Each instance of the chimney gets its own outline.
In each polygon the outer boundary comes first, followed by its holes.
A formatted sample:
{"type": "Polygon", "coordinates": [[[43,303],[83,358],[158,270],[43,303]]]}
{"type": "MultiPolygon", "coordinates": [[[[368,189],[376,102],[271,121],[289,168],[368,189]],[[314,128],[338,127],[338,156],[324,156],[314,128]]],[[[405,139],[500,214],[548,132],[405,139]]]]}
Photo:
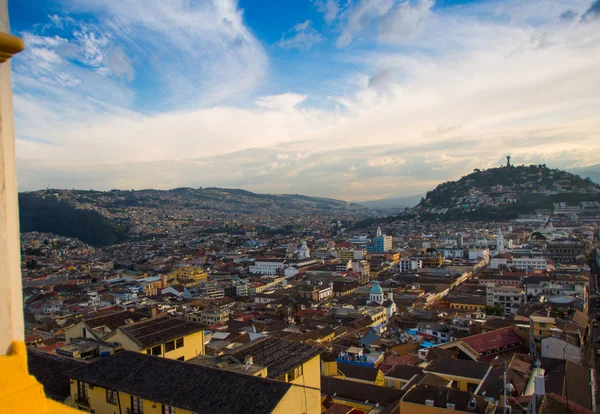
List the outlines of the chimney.
{"type": "Polygon", "coordinates": [[[167,280],[167,276],[163,274],[160,276],[161,282],[161,289],[165,289],[167,287],[166,284],[167,280]]]}
{"type": "Polygon", "coordinates": [[[151,317],[152,319],[156,318],[157,314],[157,308],[155,307],[151,307],[150,312],[151,310],[151,317]]]}

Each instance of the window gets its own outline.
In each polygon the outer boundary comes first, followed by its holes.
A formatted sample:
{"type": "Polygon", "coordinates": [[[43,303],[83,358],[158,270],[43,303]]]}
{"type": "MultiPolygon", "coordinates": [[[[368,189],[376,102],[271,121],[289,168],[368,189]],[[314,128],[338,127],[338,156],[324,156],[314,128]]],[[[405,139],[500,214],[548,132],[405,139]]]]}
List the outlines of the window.
{"type": "Polygon", "coordinates": [[[168,406],[163,404],[162,407],[162,414],[175,414],[176,412],[176,408],[171,406],[168,406]]]}
{"type": "Polygon", "coordinates": [[[182,357],[177,358],[177,360],[182,361],[186,360],[184,358],[184,356],[180,356],[182,357]]]}
{"type": "Polygon", "coordinates": [[[178,338],[175,342],[175,348],[180,348],[184,346],[184,338],[182,337],[183,338],[178,338]]]}
{"type": "Polygon", "coordinates": [[[131,396],[131,414],[143,414],[143,399],[135,396],[131,396]]]}
{"type": "Polygon", "coordinates": [[[165,353],[168,352],[169,352],[175,349],[175,341],[170,341],[166,343],[165,344],[165,353]]]}
{"type": "Polygon", "coordinates": [[[159,345],[152,348],[151,353],[153,355],[160,355],[162,354],[161,349],[161,345],[159,345]]]}
{"type": "Polygon", "coordinates": [[[79,381],[78,382],[78,393],[79,397],[87,398],[88,394],[88,386],[85,382],[79,381]]]}
{"type": "Polygon", "coordinates": [[[300,365],[288,373],[288,381],[291,381],[296,379],[303,375],[303,369],[302,365],[300,365]]]}
{"type": "Polygon", "coordinates": [[[117,391],[109,389],[106,389],[106,399],[107,403],[114,404],[116,405],[118,400],[117,393],[117,391]]]}

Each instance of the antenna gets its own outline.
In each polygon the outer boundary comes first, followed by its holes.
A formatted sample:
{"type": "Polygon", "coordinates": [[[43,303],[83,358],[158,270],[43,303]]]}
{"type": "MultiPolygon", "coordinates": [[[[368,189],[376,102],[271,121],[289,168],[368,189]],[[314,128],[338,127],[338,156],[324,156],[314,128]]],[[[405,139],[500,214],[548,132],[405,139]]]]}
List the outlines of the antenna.
{"type": "Polygon", "coordinates": [[[507,163],[506,167],[509,168],[511,167],[510,160],[511,160],[511,156],[510,155],[506,155],[507,163]]]}

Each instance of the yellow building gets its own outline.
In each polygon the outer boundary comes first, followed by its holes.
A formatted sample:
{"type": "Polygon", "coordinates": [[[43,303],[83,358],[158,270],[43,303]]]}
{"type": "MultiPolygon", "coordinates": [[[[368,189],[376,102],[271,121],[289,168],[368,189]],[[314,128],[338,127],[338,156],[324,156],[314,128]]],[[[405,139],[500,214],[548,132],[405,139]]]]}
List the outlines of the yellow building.
{"type": "Polygon", "coordinates": [[[185,361],[204,353],[204,333],[201,325],[166,316],[145,321],[119,328],[113,333],[104,338],[104,342],[118,342],[126,350],[185,361]]]}
{"type": "Polygon", "coordinates": [[[88,338],[94,340],[101,340],[108,335],[120,327],[148,318],[148,316],[140,313],[125,311],[113,311],[111,312],[99,312],[87,316],[80,319],[79,322],[65,330],[64,334],[66,343],[71,343],[73,338],[88,338]]]}
{"type": "Polygon", "coordinates": [[[355,381],[378,386],[385,386],[385,379],[382,371],[376,368],[362,366],[351,363],[339,363],[337,366],[338,376],[347,380],[355,381]]]}
{"type": "Polygon", "coordinates": [[[400,390],[405,386],[412,380],[418,376],[422,374],[423,370],[421,367],[406,365],[398,365],[393,368],[384,374],[385,384],[386,387],[394,388],[400,390]]]}
{"type": "Polygon", "coordinates": [[[182,268],[177,268],[168,274],[168,280],[174,279],[178,280],[194,280],[198,284],[204,282],[208,280],[208,276],[207,272],[203,269],[199,267],[180,267],[182,268]]]}
{"type": "Polygon", "coordinates": [[[321,412],[320,390],[280,381],[270,381],[263,378],[182,362],[127,351],[123,351],[105,359],[68,372],[67,374],[71,380],[71,396],[79,408],[98,414],[128,413],[133,414],[184,414],[216,412],[222,413],[239,412],[252,412],[284,414],[293,413],[317,414],[321,412]]]}
{"type": "Polygon", "coordinates": [[[541,351],[541,340],[551,335],[551,331],[555,326],[556,321],[555,318],[535,315],[536,314],[532,314],[529,318],[530,323],[529,334],[529,350],[531,354],[535,355],[539,355],[541,351]]]}
{"type": "Polygon", "coordinates": [[[487,402],[483,396],[479,396],[467,391],[463,391],[451,388],[427,384],[419,384],[411,387],[402,398],[400,403],[399,410],[400,413],[429,414],[466,413],[482,413],[494,412],[494,403],[487,402]]]}
{"type": "Polygon", "coordinates": [[[267,374],[268,378],[301,385],[320,390],[321,383],[320,378],[320,355],[323,349],[310,345],[281,339],[274,337],[266,337],[235,350],[227,355],[232,357],[241,363],[247,362],[267,368],[267,374]]]}
{"type": "Polygon", "coordinates": [[[479,384],[481,383],[492,366],[488,364],[468,360],[456,359],[437,359],[430,362],[427,366],[423,368],[423,373],[432,373],[442,378],[452,382],[452,387],[464,391],[474,392],[479,384]]]}
{"type": "Polygon", "coordinates": [[[450,308],[458,310],[469,311],[481,311],[485,310],[486,306],[486,297],[469,296],[456,297],[446,298],[450,308]]]}

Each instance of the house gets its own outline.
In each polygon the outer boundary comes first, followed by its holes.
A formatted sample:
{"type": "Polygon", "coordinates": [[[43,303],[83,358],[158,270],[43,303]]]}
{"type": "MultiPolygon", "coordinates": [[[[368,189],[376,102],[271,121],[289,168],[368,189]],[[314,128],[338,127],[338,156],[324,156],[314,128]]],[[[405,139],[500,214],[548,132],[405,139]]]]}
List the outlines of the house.
{"type": "Polygon", "coordinates": [[[400,404],[400,413],[431,414],[453,412],[475,413],[484,414],[495,411],[491,409],[494,403],[488,402],[484,397],[475,395],[472,392],[428,384],[419,384],[411,387],[402,398],[400,404]]]}
{"type": "Polygon", "coordinates": [[[65,374],[71,379],[71,396],[79,408],[99,414],[111,414],[116,412],[133,414],[154,413],[184,414],[217,412],[230,413],[304,413],[317,414],[321,412],[321,405],[319,389],[237,373],[135,352],[123,351],[113,356],[70,371],[65,374]]]}
{"type": "Polygon", "coordinates": [[[385,386],[385,381],[383,373],[378,368],[374,368],[352,364],[344,363],[337,364],[338,375],[345,379],[380,386],[385,386]]]}
{"type": "Polygon", "coordinates": [[[491,368],[489,364],[472,361],[457,359],[434,359],[427,366],[423,368],[423,373],[433,373],[440,377],[453,382],[460,391],[467,391],[474,392],[485,377],[488,372],[491,368]]]}
{"type": "Polygon", "coordinates": [[[454,342],[438,347],[448,350],[456,350],[475,361],[478,361],[483,358],[489,358],[505,352],[514,352],[520,347],[524,345],[525,340],[517,334],[512,326],[507,327],[466,337],[454,342]]]}
{"type": "Polygon", "coordinates": [[[202,326],[194,323],[167,316],[164,316],[119,328],[111,334],[104,338],[104,342],[118,342],[126,350],[160,356],[171,359],[186,360],[204,354],[204,332],[202,326]]]}
{"type": "Polygon", "coordinates": [[[399,405],[403,392],[400,390],[372,385],[359,382],[346,380],[341,378],[327,377],[321,377],[321,386],[323,405],[327,410],[332,404],[338,404],[350,406],[359,412],[367,413],[373,410],[379,410],[383,407],[386,412],[390,413],[394,409],[399,405]]]}
{"type": "Polygon", "coordinates": [[[385,386],[392,388],[399,389],[399,390],[403,388],[417,376],[422,375],[423,371],[421,367],[406,365],[397,365],[390,370],[384,374],[385,386]]]}
{"type": "Polygon", "coordinates": [[[52,354],[32,348],[27,348],[27,362],[29,373],[35,377],[43,386],[45,395],[48,397],[63,403],[68,403],[70,398],[70,389],[69,378],[63,375],[64,372],[80,367],[85,366],[86,362],[52,354]]]}
{"type": "Polygon", "coordinates": [[[469,296],[461,296],[447,297],[446,299],[448,303],[450,308],[457,310],[481,311],[485,310],[486,306],[486,298],[483,296],[479,296],[471,295],[469,296]]]}
{"type": "Polygon", "coordinates": [[[238,348],[227,354],[242,363],[254,364],[267,368],[267,378],[275,379],[314,388],[320,390],[320,355],[324,350],[319,347],[285,340],[274,337],[265,337],[238,348]]]}
{"type": "Polygon", "coordinates": [[[87,338],[97,340],[101,340],[106,336],[113,332],[120,327],[148,318],[148,315],[127,311],[112,311],[106,312],[100,311],[83,318],[77,323],[69,328],[65,332],[65,342],[70,343],[73,338],[87,338]]]}

